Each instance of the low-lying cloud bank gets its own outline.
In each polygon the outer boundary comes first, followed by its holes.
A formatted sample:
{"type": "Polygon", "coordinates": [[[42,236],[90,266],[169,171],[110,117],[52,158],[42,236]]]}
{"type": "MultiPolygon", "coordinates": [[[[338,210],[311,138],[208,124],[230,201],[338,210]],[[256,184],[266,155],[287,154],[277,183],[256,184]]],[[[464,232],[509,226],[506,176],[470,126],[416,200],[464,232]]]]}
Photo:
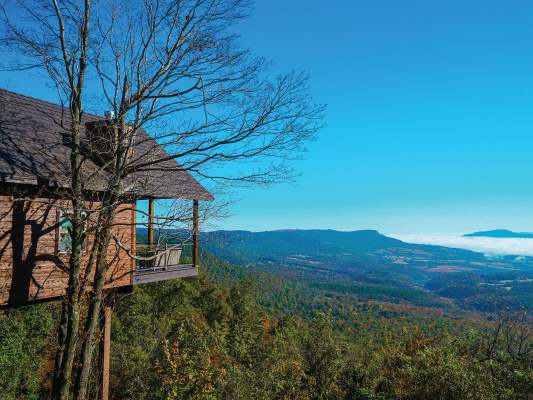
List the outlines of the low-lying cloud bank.
{"type": "Polygon", "coordinates": [[[465,249],[483,253],[488,257],[495,257],[504,255],[533,256],[533,239],[511,238],[470,237],[464,237],[460,234],[433,233],[435,234],[393,234],[388,236],[401,240],[408,243],[428,244],[448,247],[465,249]]]}

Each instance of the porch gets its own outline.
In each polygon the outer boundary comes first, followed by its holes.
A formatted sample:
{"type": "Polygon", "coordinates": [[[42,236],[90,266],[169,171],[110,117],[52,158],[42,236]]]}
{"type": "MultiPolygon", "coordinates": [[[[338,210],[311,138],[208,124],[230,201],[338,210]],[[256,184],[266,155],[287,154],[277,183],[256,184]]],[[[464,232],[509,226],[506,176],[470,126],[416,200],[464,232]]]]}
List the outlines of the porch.
{"type": "Polygon", "coordinates": [[[141,258],[135,260],[136,264],[133,279],[133,284],[139,284],[198,275],[198,268],[186,258],[182,258],[183,253],[193,254],[194,242],[184,242],[179,244],[165,243],[156,245],[150,244],[138,244],[136,248],[136,256],[141,258]]]}
{"type": "Polygon", "coordinates": [[[136,244],[135,250],[134,269],[132,279],[132,284],[134,285],[198,275],[198,229],[199,211],[198,200],[193,200],[192,215],[193,229],[192,236],[192,240],[183,240],[177,243],[155,243],[154,238],[154,218],[155,220],[154,200],[150,198],[148,210],[148,235],[146,244],[136,244]],[[184,253],[191,256],[189,260],[181,259],[184,253]]]}

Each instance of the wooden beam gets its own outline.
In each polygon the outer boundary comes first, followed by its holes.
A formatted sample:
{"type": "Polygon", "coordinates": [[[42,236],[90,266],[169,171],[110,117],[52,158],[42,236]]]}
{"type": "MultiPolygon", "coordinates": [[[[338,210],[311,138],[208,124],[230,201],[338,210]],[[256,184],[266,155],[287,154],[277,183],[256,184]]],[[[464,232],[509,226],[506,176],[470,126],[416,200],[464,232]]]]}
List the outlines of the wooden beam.
{"type": "Polygon", "coordinates": [[[198,200],[193,200],[193,249],[192,251],[193,265],[197,268],[199,264],[198,259],[198,241],[199,219],[199,211],[198,200]]]}
{"type": "Polygon", "coordinates": [[[103,350],[102,378],[102,400],[109,400],[109,379],[110,357],[111,331],[111,323],[112,309],[110,305],[106,302],[103,308],[104,308],[103,350]]]}
{"type": "Polygon", "coordinates": [[[153,227],[154,221],[153,215],[154,217],[154,200],[150,198],[149,203],[149,209],[148,230],[148,245],[153,245],[154,243],[154,231],[153,227]]]}

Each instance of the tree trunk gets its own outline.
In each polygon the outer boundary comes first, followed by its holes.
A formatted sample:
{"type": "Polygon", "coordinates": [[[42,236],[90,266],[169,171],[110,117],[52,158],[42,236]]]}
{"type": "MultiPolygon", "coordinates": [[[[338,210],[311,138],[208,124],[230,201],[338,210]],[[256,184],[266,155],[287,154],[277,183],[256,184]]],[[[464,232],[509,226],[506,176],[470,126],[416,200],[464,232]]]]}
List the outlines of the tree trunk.
{"type": "Polygon", "coordinates": [[[81,369],[77,380],[76,389],[79,400],[85,400],[87,395],[89,380],[93,357],[97,342],[96,339],[97,329],[100,318],[100,311],[102,306],[103,296],[103,291],[105,283],[105,277],[108,269],[107,260],[107,252],[111,238],[110,232],[108,228],[106,236],[103,237],[103,241],[97,263],[97,267],[95,275],[95,283],[93,288],[94,292],[93,298],[89,307],[85,331],[87,335],[86,339],[83,344],[81,358],[81,369]]]}
{"type": "Polygon", "coordinates": [[[70,220],[71,224],[70,234],[71,238],[71,253],[69,259],[69,279],[67,291],[66,305],[63,309],[62,321],[66,323],[60,327],[59,337],[60,341],[56,364],[59,369],[55,371],[52,398],[60,400],[68,400],[71,387],[73,364],[78,343],[80,316],[80,307],[83,300],[80,296],[80,289],[81,259],[85,237],[85,224],[82,211],[84,207],[83,179],[82,172],[83,163],[80,151],[80,141],[81,99],[75,95],[70,107],[72,120],[71,129],[72,147],[71,158],[71,171],[72,175],[71,188],[72,215],[70,220]],[[66,326],[66,334],[63,335],[61,331],[66,326]]]}
{"type": "Polygon", "coordinates": [[[76,391],[79,400],[85,400],[87,396],[90,375],[95,348],[97,343],[96,339],[97,329],[99,323],[102,304],[105,281],[105,277],[108,269],[107,256],[108,250],[112,236],[111,231],[116,212],[116,207],[117,201],[120,196],[119,186],[116,182],[110,186],[115,190],[110,190],[106,195],[102,204],[102,212],[99,218],[98,226],[103,228],[98,230],[95,239],[99,247],[96,259],[96,268],[93,289],[93,297],[89,307],[85,330],[87,335],[82,347],[81,362],[81,367],[76,384],[76,391]]]}

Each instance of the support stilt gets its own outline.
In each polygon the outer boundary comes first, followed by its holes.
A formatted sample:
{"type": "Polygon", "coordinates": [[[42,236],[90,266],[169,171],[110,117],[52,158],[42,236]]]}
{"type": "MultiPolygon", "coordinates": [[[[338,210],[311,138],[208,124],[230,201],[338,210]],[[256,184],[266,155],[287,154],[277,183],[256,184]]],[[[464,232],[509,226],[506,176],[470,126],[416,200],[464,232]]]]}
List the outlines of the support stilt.
{"type": "Polygon", "coordinates": [[[192,253],[193,263],[194,267],[198,267],[199,264],[198,259],[198,241],[199,219],[199,211],[198,200],[193,200],[193,248],[192,253]]]}
{"type": "Polygon", "coordinates": [[[104,313],[103,346],[102,378],[102,389],[101,391],[102,395],[101,400],[109,400],[109,380],[110,358],[111,330],[111,324],[112,308],[106,301],[103,308],[104,313]]]}

